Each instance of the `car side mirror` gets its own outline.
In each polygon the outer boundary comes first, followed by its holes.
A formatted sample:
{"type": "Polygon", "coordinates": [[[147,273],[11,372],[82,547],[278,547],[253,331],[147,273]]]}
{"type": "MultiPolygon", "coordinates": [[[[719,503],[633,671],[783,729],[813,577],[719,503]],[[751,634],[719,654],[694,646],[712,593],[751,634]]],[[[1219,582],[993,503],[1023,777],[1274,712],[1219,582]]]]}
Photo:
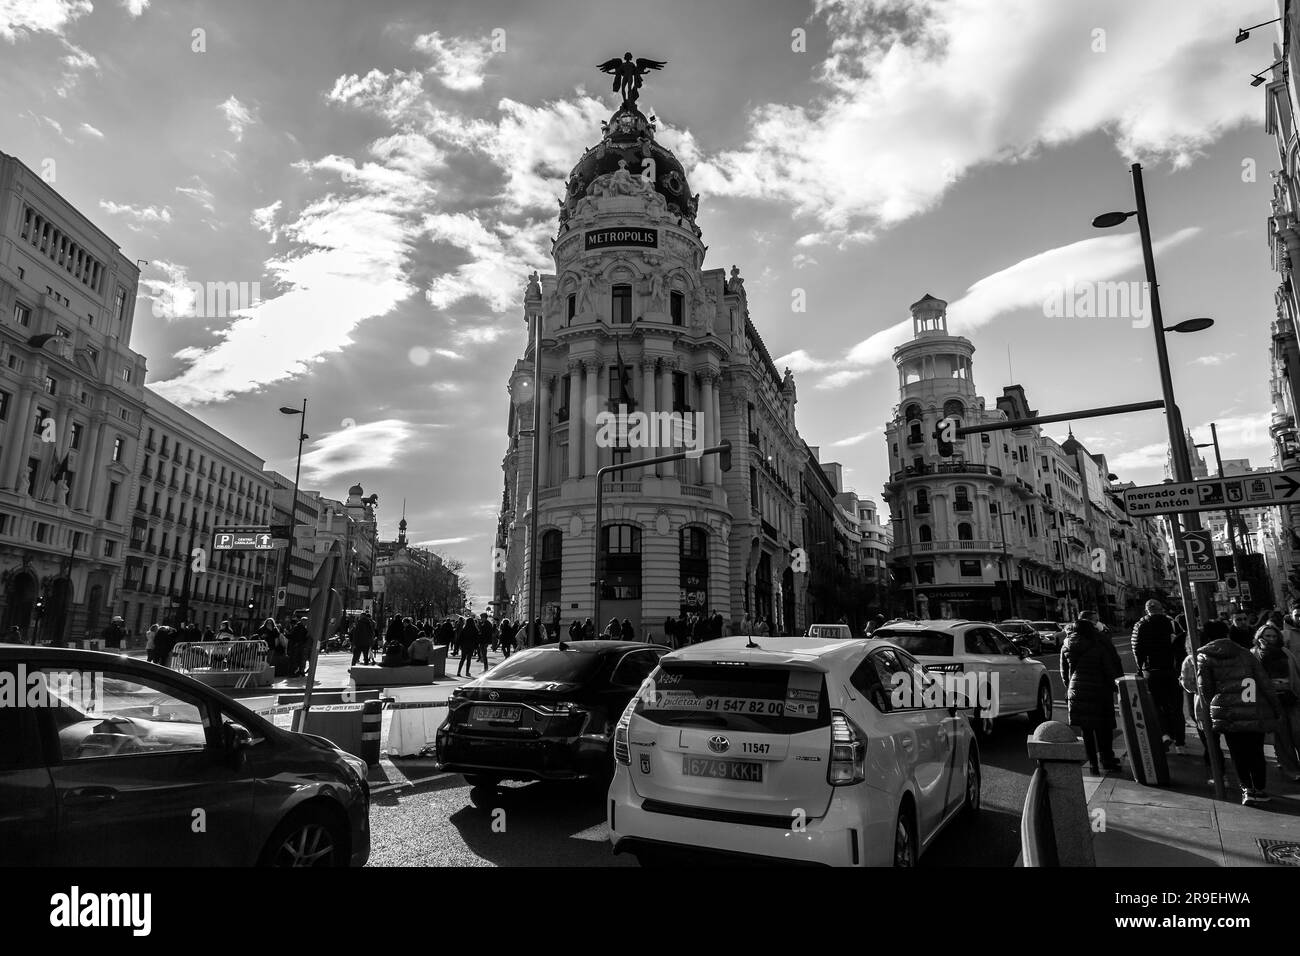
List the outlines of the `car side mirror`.
{"type": "Polygon", "coordinates": [[[246,750],[252,745],[252,736],[249,730],[241,724],[232,722],[227,722],[222,725],[222,741],[223,749],[235,767],[242,766],[246,750]]]}
{"type": "Polygon", "coordinates": [[[1017,650],[1018,657],[1023,660],[1030,656],[1030,652],[1028,648],[1022,647],[1018,647],[1017,650]]]}

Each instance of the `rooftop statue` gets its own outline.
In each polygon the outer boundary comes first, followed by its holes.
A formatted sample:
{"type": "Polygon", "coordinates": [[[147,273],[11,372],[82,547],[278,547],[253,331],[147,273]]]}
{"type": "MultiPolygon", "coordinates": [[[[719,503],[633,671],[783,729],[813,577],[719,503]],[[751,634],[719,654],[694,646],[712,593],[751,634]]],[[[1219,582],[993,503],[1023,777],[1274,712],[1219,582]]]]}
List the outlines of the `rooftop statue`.
{"type": "Polygon", "coordinates": [[[634,107],[642,84],[642,77],[650,70],[661,70],[667,62],[644,58],[633,59],[631,52],[626,52],[622,60],[612,58],[597,66],[599,70],[615,76],[611,91],[621,93],[623,98],[622,107],[634,107]]]}

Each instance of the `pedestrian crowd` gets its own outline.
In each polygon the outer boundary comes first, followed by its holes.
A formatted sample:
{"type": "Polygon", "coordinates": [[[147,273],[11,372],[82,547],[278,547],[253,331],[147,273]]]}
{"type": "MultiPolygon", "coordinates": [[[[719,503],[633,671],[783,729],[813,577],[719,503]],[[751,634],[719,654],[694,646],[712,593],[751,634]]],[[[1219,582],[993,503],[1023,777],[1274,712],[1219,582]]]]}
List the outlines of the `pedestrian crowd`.
{"type": "MultiPolygon", "coordinates": [[[[1185,754],[1188,717],[1200,738],[1206,771],[1211,772],[1210,737],[1223,740],[1245,805],[1267,804],[1265,740],[1271,734],[1279,772],[1289,781],[1300,782],[1300,613],[1300,601],[1292,605],[1290,614],[1267,610],[1252,624],[1248,614],[1236,611],[1229,620],[1216,619],[1205,622],[1198,647],[1190,638],[1182,615],[1170,619],[1160,601],[1150,600],[1129,639],[1139,675],[1144,677],[1157,713],[1164,749],[1174,756],[1185,754]]],[[[1060,653],[1061,676],[1067,687],[1068,722],[1080,730],[1092,773],[1120,769],[1111,744],[1116,723],[1114,701],[1117,679],[1125,674],[1118,653],[1098,622],[1096,612],[1084,610],[1070,628],[1060,653]]]]}

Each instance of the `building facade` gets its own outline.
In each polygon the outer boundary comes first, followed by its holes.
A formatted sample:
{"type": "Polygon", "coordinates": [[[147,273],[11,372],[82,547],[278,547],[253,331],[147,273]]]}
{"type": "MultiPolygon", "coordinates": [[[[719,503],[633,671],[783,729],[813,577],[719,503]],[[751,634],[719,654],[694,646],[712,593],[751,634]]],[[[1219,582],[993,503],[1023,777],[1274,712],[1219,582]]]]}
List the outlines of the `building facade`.
{"type": "Polygon", "coordinates": [[[20,161],[0,152],[0,632],[16,626],[25,640],[61,641],[96,636],[117,608],[128,537],[132,465],[138,454],[145,403],[145,359],[129,348],[139,271],[112,240],[20,161]]]}
{"type": "Polygon", "coordinates": [[[798,488],[807,453],[795,427],[796,390],[792,374],[778,372],[748,314],[746,290],[738,269],[703,269],[705,250],[696,220],[697,204],[678,159],[654,140],[655,124],[627,103],[606,123],[601,142],[583,155],[570,175],[553,252],[555,273],[531,279],[523,302],[529,342],[511,377],[495,607],[516,618],[529,608],[530,549],[537,546],[537,603],[547,624],[592,616],[599,586],[601,624],[614,617],[631,621],[638,634],[661,634],[668,616],[717,612],[730,621],[764,616],[776,632],[799,630],[798,590],[790,554],[803,543],[798,488]],[[595,519],[596,469],[721,442],[730,440],[732,469],[724,472],[713,455],[614,473],[606,482],[603,515],[595,519]],[[531,500],[533,399],[540,403],[539,500],[531,500]],[[528,541],[530,510],[538,508],[539,541],[528,541]],[[595,586],[599,548],[602,583],[595,586]]]}
{"type": "Polygon", "coordinates": [[[886,428],[891,474],[884,493],[891,510],[891,569],[906,609],[920,616],[998,621],[1010,617],[1067,620],[1083,608],[1096,609],[1104,622],[1117,626],[1135,618],[1135,608],[1148,597],[1169,598],[1170,588],[1160,526],[1148,519],[1129,519],[1122,511],[1118,492],[1103,456],[1090,454],[1073,436],[1058,444],[1034,424],[959,437],[942,435],[939,422],[954,418],[960,426],[1019,421],[1036,417],[1020,385],[1007,386],[990,410],[974,388],[971,341],[947,333],[946,303],[928,294],[912,306],[914,337],[893,352],[899,374],[900,402],[886,428]]]}
{"type": "Polygon", "coordinates": [[[294,506],[294,482],[278,472],[267,470],[265,475],[272,485],[272,525],[292,530],[292,559],[289,558],[288,537],[276,541],[276,546],[270,557],[265,594],[266,614],[291,614],[309,607],[311,586],[317,566],[315,541],[319,510],[319,493],[299,488],[294,506]],[[286,587],[286,602],[282,605],[276,605],[276,594],[279,587],[286,587]],[[286,560],[290,566],[286,573],[286,560]]]}
{"type": "Polygon", "coordinates": [[[213,534],[218,527],[268,526],[272,511],[272,485],[264,471],[264,460],[186,411],[146,387],[143,434],[131,462],[130,531],[119,607],[129,630],[137,634],[150,625],[185,618],[215,631],[223,619],[240,629],[254,613],[265,610],[268,552],[215,550],[213,534]]]}

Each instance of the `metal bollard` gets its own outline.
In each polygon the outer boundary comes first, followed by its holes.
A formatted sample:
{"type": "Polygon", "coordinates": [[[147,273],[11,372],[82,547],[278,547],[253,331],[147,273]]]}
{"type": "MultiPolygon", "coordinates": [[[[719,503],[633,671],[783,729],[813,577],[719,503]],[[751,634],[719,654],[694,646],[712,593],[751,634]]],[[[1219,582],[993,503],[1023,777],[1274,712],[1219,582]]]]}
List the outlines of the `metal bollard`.
{"type": "Polygon", "coordinates": [[[1095,867],[1092,830],[1083,785],[1082,764],[1086,758],[1085,747],[1068,724],[1050,720],[1038,726],[1027,740],[1028,755],[1037,762],[1038,767],[1022,818],[1022,846],[1026,865],[1052,865],[1064,867],[1095,867]],[[1023,846],[1033,833],[1047,845],[1041,848],[1023,846]],[[1045,857],[1047,862],[1032,863],[1036,857],[1045,857]]]}
{"type": "Polygon", "coordinates": [[[361,751],[358,755],[371,766],[378,764],[380,760],[380,740],[381,736],[383,703],[378,700],[368,700],[363,703],[362,718],[361,751]]]}

